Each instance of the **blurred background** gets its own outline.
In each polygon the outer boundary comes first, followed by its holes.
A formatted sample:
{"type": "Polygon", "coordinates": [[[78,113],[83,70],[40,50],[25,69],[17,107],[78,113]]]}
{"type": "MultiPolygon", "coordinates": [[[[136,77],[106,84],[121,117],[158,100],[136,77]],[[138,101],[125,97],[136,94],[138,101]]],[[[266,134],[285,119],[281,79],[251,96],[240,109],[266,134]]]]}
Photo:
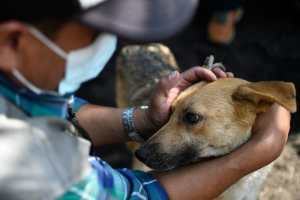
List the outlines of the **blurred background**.
{"type": "MultiPolygon", "coordinates": [[[[290,81],[294,83],[299,91],[300,85],[300,0],[284,0],[262,1],[256,0],[246,1],[236,0],[232,1],[214,0],[202,0],[199,7],[198,12],[193,21],[186,29],[175,37],[161,43],[168,46],[174,53],[182,70],[197,65],[202,64],[206,56],[213,54],[218,62],[223,62],[229,71],[235,72],[236,77],[244,78],[251,81],[272,80],[279,80],[290,81]]],[[[121,47],[125,45],[134,43],[120,39],[118,51],[115,56],[98,78],[83,85],[77,94],[96,104],[111,106],[115,106],[115,60],[121,47]]],[[[96,150],[102,157],[110,162],[116,167],[130,166],[131,153],[123,146],[117,144],[112,147],[106,147],[96,150]]],[[[294,114],[292,122],[292,132],[295,133],[299,132],[300,124],[300,118],[299,114],[294,114]]],[[[299,94],[297,101],[299,106],[299,94]]]]}

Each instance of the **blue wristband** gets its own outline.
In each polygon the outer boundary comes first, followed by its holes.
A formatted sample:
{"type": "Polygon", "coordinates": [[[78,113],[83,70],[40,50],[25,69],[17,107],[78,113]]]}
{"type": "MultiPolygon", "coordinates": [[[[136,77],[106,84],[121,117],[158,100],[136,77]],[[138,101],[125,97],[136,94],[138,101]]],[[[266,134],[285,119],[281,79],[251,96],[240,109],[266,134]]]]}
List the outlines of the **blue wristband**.
{"type": "Polygon", "coordinates": [[[135,126],[134,125],[134,114],[135,108],[128,108],[124,110],[122,114],[122,121],[124,129],[124,131],[132,141],[140,142],[141,143],[145,142],[145,141],[141,136],[136,130],[135,126]]]}

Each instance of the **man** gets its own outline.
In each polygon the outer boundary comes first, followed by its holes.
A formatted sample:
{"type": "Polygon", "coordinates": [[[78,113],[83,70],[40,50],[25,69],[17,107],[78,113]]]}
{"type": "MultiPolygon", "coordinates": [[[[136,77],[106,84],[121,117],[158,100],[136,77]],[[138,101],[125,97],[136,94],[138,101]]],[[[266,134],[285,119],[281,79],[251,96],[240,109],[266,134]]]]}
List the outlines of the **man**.
{"type": "Polygon", "coordinates": [[[242,6],[243,4],[243,0],[236,0],[224,1],[220,0],[222,1],[207,1],[207,5],[206,8],[211,11],[211,16],[209,22],[208,21],[207,33],[209,41],[216,44],[226,45],[230,45],[233,41],[235,37],[236,33],[236,25],[241,19],[243,14],[243,10],[242,6]]]}
{"type": "Polygon", "coordinates": [[[213,81],[219,78],[225,78],[232,75],[219,69],[209,70],[199,67],[195,67],[181,74],[175,72],[160,81],[156,92],[148,109],[120,109],[89,105],[68,95],[78,88],[81,83],[96,76],[109,58],[115,43],[115,37],[110,34],[98,35],[97,30],[106,30],[131,39],[153,41],[169,36],[183,27],[191,17],[196,5],[195,0],[153,0],[149,1],[133,0],[82,1],[75,3],[71,1],[57,2],[52,0],[40,2],[7,2],[3,7],[3,16],[0,25],[0,62],[1,78],[0,91],[1,95],[0,140],[0,194],[3,199],[177,199],[213,199],[243,176],[269,163],[279,156],[286,141],[289,130],[290,114],[283,108],[275,104],[267,113],[260,116],[254,128],[254,136],[248,143],[229,155],[200,164],[196,164],[171,171],[150,174],[127,169],[115,170],[98,158],[90,158],[88,163],[89,141],[72,136],[77,132],[64,118],[68,116],[75,125],[84,130],[80,133],[90,139],[95,146],[106,144],[125,142],[132,139],[149,137],[168,120],[172,102],[180,92],[195,82],[201,80],[213,81]],[[82,14],[74,17],[82,23],[65,18],[73,12],[82,14]],[[70,106],[75,114],[67,111],[70,106]]]}

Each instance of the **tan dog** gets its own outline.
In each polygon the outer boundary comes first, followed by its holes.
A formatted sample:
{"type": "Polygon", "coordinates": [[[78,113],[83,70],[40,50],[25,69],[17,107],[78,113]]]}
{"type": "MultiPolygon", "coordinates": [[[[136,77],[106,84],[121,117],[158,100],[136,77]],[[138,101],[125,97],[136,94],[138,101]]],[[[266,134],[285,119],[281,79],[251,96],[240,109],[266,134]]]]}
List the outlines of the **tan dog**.
{"type": "MultiPolygon", "coordinates": [[[[283,106],[292,112],[296,111],[296,98],[295,88],[292,83],[288,83],[276,81],[251,83],[241,79],[233,78],[228,79],[220,79],[211,83],[201,82],[192,86],[183,92],[176,100],[173,105],[173,112],[168,123],[163,127],[144,144],[141,147],[136,153],[137,157],[151,168],[159,170],[168,170],[191,163],[200,161],[204,158],[220,156],[229,153],[247,141],[251,136],[251,129],[256,117],[258,113],[264,112],[275,102],[283,106]]],[[[268,170],[262,170],[245,178],[220,197],[220,199],[256,199],[259,188],[263,180],[261,176],[266,176],[268,170]]]]}
{"type": "MultiPolygon", "coordinates": [[[[202,158],[220,156],[230,152],[248,140],[251,135],[251,129],[257,114],[266,110],[274,102],[281,104],[292,112],[296,112],[295,93],[295,89],[293,84],[281,82],[264,82],[252,83],[239,79],[222,79],[212,83],[201,82],[192,86],[182,93],[173,104],[173,113],[168,123],[162,128],[139,149],[137,153],[138,157],[152,168],[163,170],[170,169],[193,162],[200,161],[202,158]]],[[[123,49],[118,59],[117,74],[117,101],[119,107],[147,105],[152,92],[156,85],[157,80],[178,68],[174,56],[168,48],[159,44],[151,44],[143,46],[128,46],[123,49]]],[[[266,167],[249,175],[242,179],[221,195],[218,199],[227,200],[236,200],[241,199],[245,200],[256,199],[261,185],[264,181],[267,174],[271,168],[266,167]]],[[[133,166],[137,169],[145,169],[137,161],[133,166]]],[[[131,146],[132,150],[136,149],[137,145],[131,146]]]]}

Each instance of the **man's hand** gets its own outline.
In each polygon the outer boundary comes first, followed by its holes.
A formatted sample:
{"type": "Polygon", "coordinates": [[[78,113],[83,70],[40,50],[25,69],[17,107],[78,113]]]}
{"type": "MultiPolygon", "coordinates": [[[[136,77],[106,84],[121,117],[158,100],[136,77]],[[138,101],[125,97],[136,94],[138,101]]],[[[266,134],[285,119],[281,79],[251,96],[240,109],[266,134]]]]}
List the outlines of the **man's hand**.
{"type": "Polygon", "coordinates": [[[233,77],[233,74],[229,72],[227,73],[223,71],[219,68],[214,68],[213,70],[209,70],[205,68],[201,67],[194,67],[180,74],[179,72],[175,71],[168,76],[161,79],[151,100],[150,107],[147,114],[147,118],[150,123],[148,123],[148,127],[150,125],[152,126],[152,130],[156,131],[161,127],[168,121],[171,111],[171,107],[172,103],[181,92],[193,84],[202,80],[207,81],[214,81],[218,79],[218,78],[222,78],[233,77]]]}
{"type": "Polygon", "coordinates": [[[256,160],[257,164],[254,168],[258,168],[263,166],[271,162],[278,157],[281,153],[287,141],[290,128],[290,112],[283,107],[275,103],[271,107],[267,112],[260,114],[257,118],[252,130],[253,135],[249,142],[252,147],[258,149],[252,149],[252,151],[259,151],[259,155],[256,160]]]}

